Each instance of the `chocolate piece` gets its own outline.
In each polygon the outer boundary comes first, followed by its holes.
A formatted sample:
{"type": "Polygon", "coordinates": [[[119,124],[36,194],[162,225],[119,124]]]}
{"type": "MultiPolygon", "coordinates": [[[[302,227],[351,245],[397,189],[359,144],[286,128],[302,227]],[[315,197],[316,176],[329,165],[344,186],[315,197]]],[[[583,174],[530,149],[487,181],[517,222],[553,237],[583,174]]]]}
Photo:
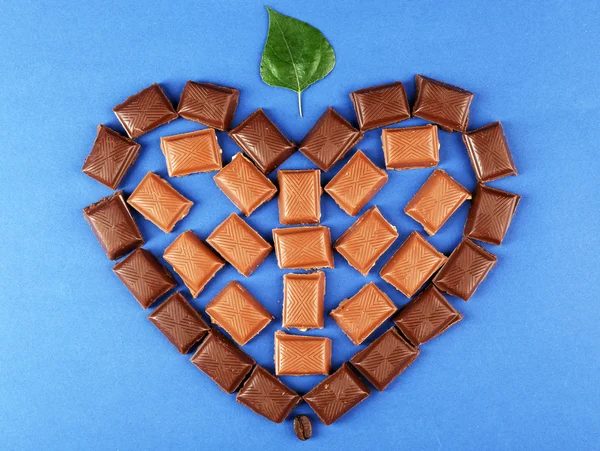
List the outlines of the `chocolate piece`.
{"type": "Polygon", "coordinates": [[[449,132],[456,131],[465,132],[469,121],[470,105],[474,95],[470,92],[455,86],[420,75],[416,75],[415,79],[416,87],[416,100],[412,110],[413,116],[433,122],[440,126],[444,130],[449,132]]]}
{"type": "Polygon", "coordinates": [[[235,113],[238,104],[239,94],[237,89],[220,86],[208,83],[203,83],[188,81],[183,89],[178,107],[178,112],[180,116],[186,119],[191,120],[222,131],[229,129],[235,113]]]}
{"type": "Polygon", "coordinates": [[[353,297],[344,300],[339,304],[337,308],[331,311],[330,315],[342,330],[355,345],[359,345],[397,310],[396,307],[386,294],[382,291],[372,282],[370,282],[362,287],[353,297]]]}
{"type": "Polygon", "coordinates": [[[330,228],[323,226],[311,226],[305,227],[277,228],[272,230],[276,255],[279,267],[283,269],[303,269],[334,268],[334,261],[331,243],[330,228]]]}
{"type": "Polygon", "coordinates": [[[213,248],[241,274],[247,277],[251,275],[270,253],[273,247],[267,242],[250,226],[236,214],[233,213],[216,227],[207,239],[207,241],[213,248]]]}
{"type": "Polygon", "coordinates": [[[407,297],[412,297],[421,287],[447,260],[446,256],[439,252],[417,232],[413,231],[407,238],[400,247],[383,267],[380,272],[381,278],[393,286],[407,297]]]}
{"type": "Polygon", "coordinates": [[[369,346],[355,354],[349,362],[372,384],[380,391],[382,391],[409,366],[413,363],[420,353],[419,349],[413,346],[403,338],[394,327],[393,327],[372,342],[369,346]]]}
{"type": "Polygon", "coordinates": [[[479,182],[488,182],[508,176],[513,175],[518,175],[504,132],[503,128],[500,122],[495,122],[478,129],[468,132],[463,135],[463,141],[467,149],[471,163],[479,182]]]}
{"type": "Polygon", "coordinates": [[[326,172],[338,161],[342,159],[348,151],[362,139],[363,133],[356,129],[341,116],[331,107],[329,107],[307,134],[299,145],[299,150],[310,160],[322,170],[326,172]]]}
{"type": "Polygon", "coordinates": [[[434,171],[404,208],[405,213],[421,224],[428,235],[434,235],[445,223],[456,210],[461,206],[463,202],[471,198],[470,192],[455,180],[444,170],[438,169],[434,171]]]}
{"type": "Polygon", "coordinates": [[[193,297],[196,298],[205,286],[224,265],[226,263],[217,255],[191,231],[185,231],[176,238],[165,250],[163,256],[181,278],[190,291],[193,297]]]}
{"type": "Polygon", "coordinates": [[[320,180],[320,170],[279,170],[277,174],[280,192],[279,197],[279,220],[281,224],[289,225],[292,224],[317,224],[320,222],[321,212],[320,202],[322,191],[320,180]]]}
{"type": "Polygon", "coordinates": [[[223,288],[219,294],[208,303],[205,310],[210,317],[212,322],[226,330],[239,345],[244,345],[266,327],[273,317],[238,281],[232,281],[223,288]]]}
{"type": "Polygon", "coordinates": [[[461,314],[457,311],[451,305],[432,283],[403,307],[400,310],[393,319],[396,325],[408,340],[416,346],[420,345],[436,337],[463,318],[461,314]]]}
{"type": "Polygon", "coordinates": [[[296,435],[299,439],[303,441],[311,438],[312,434],[312,425],[309,417],[305,415],[297,415],[294,419],[293,423],[294,431],[296,435]]]}
{"type": "Polygon", "coordinates": [[[240,390],[236,397],[237,402],[249,408],[258,414],[276,423],[281,423],[291,412],[296,405],[301,401],[301,397],[282,383],[279,379],[257,364],[253,371],[240,390]]]}
{"type": "Polygon", "coordinates": [[[283,275],[283,287],[284,293],[283,302],[282,327],[287,328],[295,328],[304,331],[311,328],[318,328],[320,329],[324,327],[324,313],[325,275],[321,270],[316,272],[307,274],[297,274],[289,273],[283,275]]]}
{"type": "Polygon", "coordinates": [[[97,134],[91,151],[84,163],[82,170],[85,174],[103,184],[109,188],[116,190],[121,181],[128,170],[134,163],[138,155],[141,146],[134,141],[121,135],[115,131],[103,125],[99,125],[97,129],[97,134]]]}
{"type": "Polygon", "coordinates": [[[252,212],[264,203],[272,199],[278,191],[275,185],[265,176],[241,153],[237,153],[230,162],[214,177],[214,181],[220,189],[234,204],[245,216],[249,216],[252,212]]]}
{"type": "Polygon", "coordinates": [[[434,278],[433,283],[441,290],[449,294],[460,298],[466,301],[472,296],[479,285],[486,277],[488,273],[495,265],[497,261],[497,257],[476,244],[467,238],[464,238],[451,254],[446,263],[434,278]]]}
{"type": "Polygon", "coordinates": [[[175,226],[175,224],[186,216],[193,205],[193,202],[187,199],[176,190],[166,181],[152,172],[148,172],[129,197],[127,201],[134,208],[146,219],[150,221],[165,233],[170,233],[175,226]]]}
{"type": "Polygon", "coordinates": [[[173,276],[158,260],[150,251],[141,248],[138,248],[112,268],[114,272],[130,291],[141,306],[146,309],[159,298],[177,285],[173,276]]]}
{"type": "Polygon", "coordinates": [[[475,190],[474,196],[464,229],[464,235],[470,238],[486,242],[497,245],[501,244],[508,230],[521,196],[508,192],[486,186],[482,184],[478,184],[475,190]]]}
{"type": "Polygon", "coordinates": [[[275,361],[276,375],[285,375],[296,376],[322,374],[328,375],[331,367],[331,340],[325,337],[305,336],[288,334],[282,331],[276,331],[274,340],[275,346],[275,361]]]}
{"type": "Polygon", "coordinates": [[[373,206],[366,212],[335,242],[334,247],[348,262],[352,266],[364,276],[366,276],[379,258],[383,255],[396,239],[398,235],[396,228],[385,219],[376,206],[373,206]]]}
{"type": "Polygon", "coordinates": [[[385,126],[406,120],[411,118],[410,109],[405,91],[402,83],[397,82],[366,88],[352,92],[350,96],[354,106],[359,125],[361,132],[385,126]]]}
{"type": "Polygon", "coordinates": [[[210,329],[210,328],[195,309],[189,304],[180,292],[176,292],[171,296],[152,313],[148,318],[167,338],[178,350],[182,354],[186,354],[194,344],[201,340],[210,329]]]}
{"type": "Polygon", "coordinates": [[[134,249],[144,244],[144,240],[126,204],[121,191],[119,191],[114,194],[106,197],[95,203],[83,209],[84,218],[88,223],[93,232],[106,254],[110,260],[115,260],[125,255],[134,249]]]}
{"type": "Polygon", "coordinates": [[[202,172],[208,172],[217,171],[222,168],[222,151],[219,146],[214,129],[206,129],[193,132],[163,137],[161,137],[161,148],[166,160],[169,177],[177,177],[202,172]]]}
{"type": "Polygon", "coordinates": [[[325,379],[303,396],[304,401],[313,409],[321,421],[326,425],[330,425],[349,411],[369,396],[370,390],[363,380],[353,371],[346,362],[337,371],[325,379]]]}
{"type": "Polygon", "coordinates": [[[256,165],[263,173],[268,174],[281,164],[295,152],[296,146],[286,138],[273,122],[266,115],[262,109],[258,109],[244,120],[241,124],[229,132],[229,135],[234,141],[256,165]]]}
{"type": "Polygon", "coordinates": [[[171,103],[158,84],[154,84],[149,87],[130,97],[126,100],[112,109],[129,136],[134,139],[143,135],[160,126],[177,119],[178,115],[171,103]]]}
{"type": "Polygon", "coordinates": [[[217,330],[213,328],[208,333],[206,337],[199,346],[191,360],[194,365],[208,376],[225,392],[231,394],[240,386],[245,378],[252,369],[255,363],[254,359],[250,357],[217,330]]]}
{"type": "Polygon", "coordinates": [[[358,150],[350,159],[330,181],[325,187],[325,190],[344,211],[351,216],[355,216],[387,182],[388,176],[386,172],[374,165],[364,153],[358,150]]]}
{"type": "Polygon", "coordinates": [[[383,129],[381,138],[385,160],[386,169],[391,170],[399,170],[419,168],[425,168],[435,166],[439,163],[439,150],[440,146],[438,138],[438,128],[434,125],[412,127],[383,129]]]}

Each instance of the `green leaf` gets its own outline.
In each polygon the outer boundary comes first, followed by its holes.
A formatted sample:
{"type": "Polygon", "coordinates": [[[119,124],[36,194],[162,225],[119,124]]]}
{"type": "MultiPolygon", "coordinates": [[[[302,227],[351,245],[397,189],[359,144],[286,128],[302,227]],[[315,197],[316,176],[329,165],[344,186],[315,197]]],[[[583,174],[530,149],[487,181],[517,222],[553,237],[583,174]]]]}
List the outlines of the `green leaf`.
{"type": "Polygon", "coordinates": [[[309,86],[325,77],[335,66],[335,56],[332,46],[318,29],[304,22],[279,13],[267,6],[269,17],[269,30],[262,56],[260,68],[261,77],[266,84],[273,86],[286,88],[297,92],[299,112],[302,118],[301,93],[309,86]]]}

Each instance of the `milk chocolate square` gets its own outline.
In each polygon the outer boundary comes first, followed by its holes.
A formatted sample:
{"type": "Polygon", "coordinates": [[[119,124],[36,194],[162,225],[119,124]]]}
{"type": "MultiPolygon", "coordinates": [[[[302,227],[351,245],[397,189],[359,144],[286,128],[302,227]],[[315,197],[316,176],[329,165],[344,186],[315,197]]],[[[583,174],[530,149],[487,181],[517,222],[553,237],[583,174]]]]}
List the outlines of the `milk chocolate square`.
{"type": "Polygon", "coordinates": [[[276,331],[274,340],[275,346],[275,361],[276,375],[300,376],[304,375],[329,374],[331,365],[331,340],[325,337],[307,336],[288,334],[282,331],[276,331]]]}
{"type": "Polygon", "coordinates": [[[283,301],[282,327],[287,328],[295,328],[303,331],[312,328],[324,328],[324,298],[326,287],[325,274],[321,270],[316,272],[305,274],[296,274],[292,273],[284,274],[283,279],[284,294],[283,301]]]}
{"type": "Polygon", "coordinates": [[[194,203],[182,195],[166,181],[159,176],[149,171],[126,201],[146,219],[150,221],[165,233],[170,233],[178,222],[188,214],[194,203]]]}
{"type": "Polygon", "coordinates": [[[193,297],[197,297],[204,287],[226,263],[217,255],[196,235],[191,231],[186,231],[181,234],[165,249],[163,257],[173,268],[189,289],[193,297]]]}
{"type": "Polygon", "coordinates": [[[325,187],[325,191],[332,197],[338,206],[351,216],[355,216],[373,197],[388,181],[388,176],[386,172],[374,165],[368,157],[362,152],[359,149],[330,181],[325,187]]]}
{"type": "Polygon", "coordinates": [[[420,289],[447,260],[446,256],[439,252],[417,232],[413,231],[394,254],[383,267],[380,272],[381,278],[392,285],[407,297],[410,298],[420,289]]]}
{"type": "Polygon", "coordinates": [[[382,256],[398,237],[398,233],[395,227],[387,221],[376,206],[374,206],[366,212],[335,242],[334,247],[348,262],[352,266],[365,277],[381,256],[382,256]]]}
{"type": "Polygon", "coordinates": [[[320,180],[321,170],[279,170],[277,174],[280,193],[279,196],[279,220],[281,224],[289,225],[294,224],[319,224],[321,216],[321,202],[320,202],[322,191],[320,180]]]}
{"type": "Polygon", "coordinates": [[[212,322],[226,330],[233,339],[240,345],[244,345],[266,327],[273,317],[248,291],[245,287],[236,281],[232,281],[223,288],[219,294],[208,303],[205,310],[210,317],[212,322]]]}
{"type": "Polygon", "coordinates": [[[165,157],[169,176],[174,177],[178,177],[201,172],[211,172],[220,170],[222,166],[222,160],[221,156],[222,152],[213,129],[206,129],[187,133],[162,137],[160,142],[162,151],[165,157]]]}
{"type": "Polygon", "coordinates": [[[444,170],[439,169],[434,171],[404,208],[405,213],[421,224],[424,228],[428,235],[434,235],[446,222],[455,211],[461,206],[463,202],[471,198],[470,192],[455,180],[444,170]]]}
{"type": "Polygon", "coordinates": [[[224,259],[237,269],[238,272],[246,277],[250,276],[256,269],[272,251],[272,246],[261,237],[257,232],[235,213],[233,213],[216,227],[207,239],[207,241],[224,259]]]}
{"type": "Polygon", "coordinates": [[[399,170],[419,168],[425,168],[435,166],[439,163],[439,150],[440,146],[438,138],[438,128],[434,125],[427,125],[415,127],[395,128],[383,129],[381,138],[385,160],[386,169],[391,170],[399,170]]]}
{"type": "Polygon", "coordinates": [[[275,185],[251,162],[241,153],[237,153],[232,159],[219,173],[215,175],[214,180],[218,187],[229,199],[245,216],[249,216],[253,212],[259,207],[273,198],[277,192],[275,185]]]}

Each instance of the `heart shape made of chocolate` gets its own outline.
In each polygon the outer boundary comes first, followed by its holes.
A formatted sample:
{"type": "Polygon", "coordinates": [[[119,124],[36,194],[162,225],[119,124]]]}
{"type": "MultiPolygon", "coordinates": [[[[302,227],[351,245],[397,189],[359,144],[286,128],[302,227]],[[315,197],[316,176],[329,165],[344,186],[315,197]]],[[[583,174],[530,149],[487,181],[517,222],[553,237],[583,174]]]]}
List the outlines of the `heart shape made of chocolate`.
{"type": "MultiPolygon", "coordinates": [[[[360,346],[393,316],[394,325],[331,373],[332,346],[330,337],[274,331],[274,376],[240,348],[273,324],[273,316],[240,281],[232,280],[204,307],[213,324],[225,330],[232,340],[208,323],[178,290],[152,311],[148,318],[183,355],[196,346],[191,362],[210,377],[225,393],[236,393],[237,401],[270,420],[281,423],[301,401],[307,402],[324,424],[331,424],[370,395],[369,384],[382,391],[419,357],[419,347],[463,319],[441,292],[469,301],[498,259],[472,240],[501,245],[521,197],[484,184],[517,173],[500,121],[467,132],[472,92],[417,74],[417,96],[411,111],[402,82],[366,88],[350,93],[358,124],[357,129],[330,106],[297,146],[284,135],[261,108],[230,129],[240,96],[236,89],[205,83],[187,82],[176,111],[159,85],[153,84],[113,109],[128,137],[101,124],[92,149],[84,163],[83,172],[115,191],[141,152],[137,138],[180,117],[202,124],[209,128],[162,137],[160,143],[169,179],[149,170],[126,200],[121,190],[85,208],[84,216],[110,260],[119,260],[112,269],[145,310],[179,285],[175,276],[144,246],[145,240],[129,206],[168,235],[195,205],[174,186],[176,178],[215,171],[214,184],[246,218],[278,196],[279,226],[272,228],[273,245],[235,211],[221,221],[204,240],[191,230],[184,230],[164,250],[163,256],[195,299],[229,265],[248,279],[274,250],[279,269],[296,270],[283,275],[282,328],[303,331],[325,327],[326,271],[334,269],[334,249],[358,277],[371,277],[374,266],[386,259],[378,274],[386,286],[365,280],[361,288],[328,314],[355,346],[360,346]],[[348,216],[357,216],[388,183],[392,171],[434,167],[439,164],[440,137],[438,129],[460,132],[478,183],[473,194],[444,170],[435,168],[408,202],[403,211],[433,237],[465,202],[472,199],[460,244],[446,257],[418,231],[412,231],[390,257],[383,258],[400,235],[375,204],[362,213],[332,244],[330,227],[322,224],[321,203],[323,192],[348,216]],[[322,187],[321,176],[331,170],[369,131],[404,121],[413,116],[429,121],[427,125],[383,128],[381,138],[386,171],[378,166],[360,149],[322,187]],[[323,375],[327,376],[301,397],[275,376],[323,375]],[[299,149],[313,167],[277,170],[277,185],[268,176],[299,149]],[[241,150],[224,166],[217,131],[226,132],[241,150]],[[392,287],[410,299],[399,311],[386,292],[392,287]]],[[[202,224],[214,218],[203,215],[202,224]]]]}

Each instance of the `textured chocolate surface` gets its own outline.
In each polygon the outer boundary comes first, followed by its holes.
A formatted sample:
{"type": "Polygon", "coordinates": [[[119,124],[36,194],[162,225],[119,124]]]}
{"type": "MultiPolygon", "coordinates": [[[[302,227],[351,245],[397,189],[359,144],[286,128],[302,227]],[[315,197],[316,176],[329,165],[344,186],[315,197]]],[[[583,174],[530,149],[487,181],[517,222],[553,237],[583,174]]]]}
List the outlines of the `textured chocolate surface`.
{"type": "Polygon", "coordinates": [[[387,84],[362,89],[352,92],[350,95],[361,131],[365,131],[389,125],[410,119],[411,115],[407,97],[403,85],[399,82],[387,84]]]}
{"type": "Polygon", "coordinates": [[[194,203],[182,195],[166,181],[152,172],[148,172],[129,197],[127,202],[141,214],[146,219],[150,221],[165,233],[170,233],[178,222],[188,214],[194,203]]]}
{"type": "Polygon", "coordinates": [[[214,177],[214,181],[220,189],[239,210],[247,217],[260,206],[274,197],[277,192],[275,185],[251,162],[241,153],[237,153],[227,165],[214,177]]]}
{"type": "Polygon", "coordinates": [[[255,363],[254,359],[250,357],[217,330],[213,328],[208,333],[191,359],[192,363],[214,381],[221,389],[227,393],[233,393],[242,383],[245,378],[251,371],[255,363]]]}
{"type": "Polygon", "coordinates": [[[122,103],[116,106],[113,110],[118,119],[128,134],[133,139],[139,137],[152,130],[162,125],[169,123],[179,116],[158,84],[154,84],[149,87],[130,97],[122,103]]]}
{"type": "Polygon", "coordinates": [[[82,170],[85,174],[112,189],[117,189],[121,181],[130,167],[131,167],[137,158],[141,146],[132,140],[103,125],[98,125],[97,134],[91,151],[84,163],[82,170]]]}
{"type": "Polygon", "coordinates": [[[380,274],[381,278],[393,286],[402,293],[409,298],[413,296],[435,273],[447,260],[446,256],[439,252],[417,232],[413,231],[407,238],[400,247],[382,268],[380,274]]]}
{"type": "Polygon", "coordinates": [[[294,224],[319,224],[321,216],[321,198],[322,190],[320,180],[321,174],[320,170],[279,170],[277,174],[280,193],[278,198],[279,214],[279,220],[281,224],[289,225],[294,224]]]}
{"type": "Polygon", "coordinates": [[[386,167],[389,170],[399,170],[430,167],[435,166],[439,163],[439,150],[440,146],[438,136],[438,128],[434,125],[428,125],[413,127],[383,129],[381,137],[386,167]]]}
{"type": "Polygon", "coordinates": [[[197,297],[209,280],[224,266],[225,262],[217,255],[198,237],[191,231],[186,231],[181,234],[165,249],[163,257],[173,268],[189,289],[193,297],[197,297]]]}
{"type": "Polygon", "coordinates": [[[517,194],[512,193],[489,187],[482,184],[478,184],[475,190],[474,196],[464,229],[464,235],[470,238],[486,242],[497,245],[501,244],[507,232],[521,197],[517,194]]]}
{"type": "Polygon", "coordinates": [[[350,367],[346,362],[339,369],[316,386],[309,392],[303,396],[304,401],[313,409],[321,421],[326,425],[330,425],[341,417],[369,396],[370,390],[366,384],[350,367]]]}
{"type": "Polygon", "coordinates": [[[478,129],[464,134],[463,139],[469,155],[471,163],[477,178],[481,182],[488,182],[508,176],[518,174],[504,132],[503,128],[500,122],[495,122],[478,129]]]}
{"type": "Polygon", "coordinates": [[[106,197],[95,203],[83,209],[84,218],[88,223],[94,234],[110,260],[115,260],[125,255],[134,249],[144,244],[144,240],[126,204],[121,191],[119,191],[114,194],[106,197]]]}
{"type": "Polygon", "coordinates": [[[330,228],[323,226],[312,226],[310,227],[301,227],[277,228],[272,230],[274,243],[279,268],[296,269],[334,268],[334,261],[331,243],[330,228]]]}
{"type": "Polygon", "coordinates": [[[433,281],[437,288],[449,294],[460,298],[466,301],[472,296],[477,288],[486,277],[489,272],[495,265],[498,258],[467,238],[464,238],[451,254],[446,263],[434,278],[433,281]]]}
{"type": "Polygon", "coordinates": [[[295,328],[301,330],[306,330],[312,328],[324,328],[324,297],[326,289],[326,281],[324,272],[320,271],[315,272],[306,274],[297,274],[289,273],[283,275],[283,300],[282,327],[287,328],[295,328]]]}
{"type": "Polygon", "coordinates": [[[248,407],[256,413],[276,423],[281,423],[291,412],[296,405],[301,401],[301,397],[282,383],[279,379],[257,364],[253,371],[240,390],[236,397],[237,402],[248,407]]]}
{"type": "Polygon", "coordinates": [[[234,141],[256,165],[263,173],[268,174],[285,161],[296,150],[296,146],[283,135],[283,134],[267,116],[262,109],[258,109],[244,120],[241,124],[229,132],[229,135],[234,141]]]}
{"type": "Polygon", "coordinates": [[[172,295],[153,312],[148,318],[167,338],[178,350],[182,354],[186,354],[194,344],[201,340],[210,329],[210,328],[195,309],[189,304],[181,293],[177,292],[172,295]]]}
{"type": "Polygon", "coordinates": [[[434,235],[445,223],[456,210],[461,206],[463,202],[471,198],[471,193],[443,170],[437,169],[431,175],[408,203],[404,209],[405,213],[421,224],[428,235],[434,235]]]}
{"type": "Polygon", "coordinates": [[[334,247],[348,262],[352,266],[364,276],[366,276],[379,258],[383,255],[396,239],[398,235],[396,228],[387,221],[375,205],[366,212],[335,242],[334,247]]]}
{"type": "Polygon", "coordinates": [[[325,187],[325,191],[332,197],[338,206],[351,216],[355,216],[373,197],[385,184],[388,180],[388,176],[386,172],[375,165],[371,161],[364,153],[358,150],[350,159],[330,181],[325,187]]]}
{"type": "Polygon", "coordinates": [[[192,81],[188,81],[183,89],[178,107],[178,112],[180,116],[186,119],[191,120],[222,131],[229,129],[235,113],[238,104],[239,94],[238,90],[232,88],[220,86],[209,83],[201,83],[192,81]]]}
{"type": "Polygon", "coordinates": [[[396,325],[404,335],[413,345],[418,346],[436,337],[453,325],[462,320],[462,315],[457,311],[453,307],[432,283],[403,307],[400,310],[394,317],[394,321],[396,325]]]}
{"type": "Polygon", "coordinates": [[[150,251],[141,248],[138,248],[125,258],[113,267],[113,271],[130,291],[141,306],[145,309],[151,305],[160,297],[176,286],[176,282],[173,276],[158,260],[150,251]]]}
{"type": "Polygon", "coordinates": [[[342,330],[355,345],[359,345],[393,314],[396,312],[397,308],[385,293],[378,288],[372,281],[362,287],[355,295],[348,299],[343,300],[338,307],[330,312],[330,315],[342,330]]]}
{"type": "Polygon", "coordinates": [[[294,335],[286,333],[282,331],[276,331],[274,340],[275,352],[274,356],[276,372],[277,375],[288,375],[292,376],[313,375],[318,374],[329,375],[331,364],[331,340],[325,337],[294,335]]]}
{"type": "Polygon", "coordinates": [[[370,382],[380,391],[382,391],[409,366],[413,363],[420,353],[419,349],[413,346],[403,338],[393,326],[364,349],[355,354],[349,362],[370,382]]]}
{"type": "Polygon", "coordinates": [[[207,305],[205,310],[210,317],[212,322],[226,330],[233,339],[240,345],[244,345],[266,327],[274,317],[237,281],[232,281],[223,288],[207,305]]]}
{"type": "Polygon", "coordinates": [[[169,176],[176,177],[188,175],[193,173],[219,171],[222,166],[221,150],[214,129],[206,129],[187,133],[162,137],[160,142],[162,151],[165,157],[169,176]]]}
{"type": "Polygon", "coordinates": [[[247,277],[251,275],[270,253],[273,247],[261,237],[257,232],[235,213],[232,214],[216,227],[207,239],[207,241],[224,259],[237,269],[239,273],[247,277]]]}
{"type": "Polygon", "coordinates": [[[472,93],[461,88],[442,82],[420,75],[416,75],[415,80],[417,97],[412,112],[414,116],[433,122],[440,126],[443,130],[451,132],[456,131],[465,132],[467,128],[469,120],[470,106],[473,97],[472,93]]]}
{"type": "Polygon", "coordinates": [[[362,139],[363,133],[356,129],[341,116],[330,106],[303,139],[299,146],[299,150],[310,160],[322,170],[327,171],[338,161],[343,158],[348,151],[362,139]]]}

